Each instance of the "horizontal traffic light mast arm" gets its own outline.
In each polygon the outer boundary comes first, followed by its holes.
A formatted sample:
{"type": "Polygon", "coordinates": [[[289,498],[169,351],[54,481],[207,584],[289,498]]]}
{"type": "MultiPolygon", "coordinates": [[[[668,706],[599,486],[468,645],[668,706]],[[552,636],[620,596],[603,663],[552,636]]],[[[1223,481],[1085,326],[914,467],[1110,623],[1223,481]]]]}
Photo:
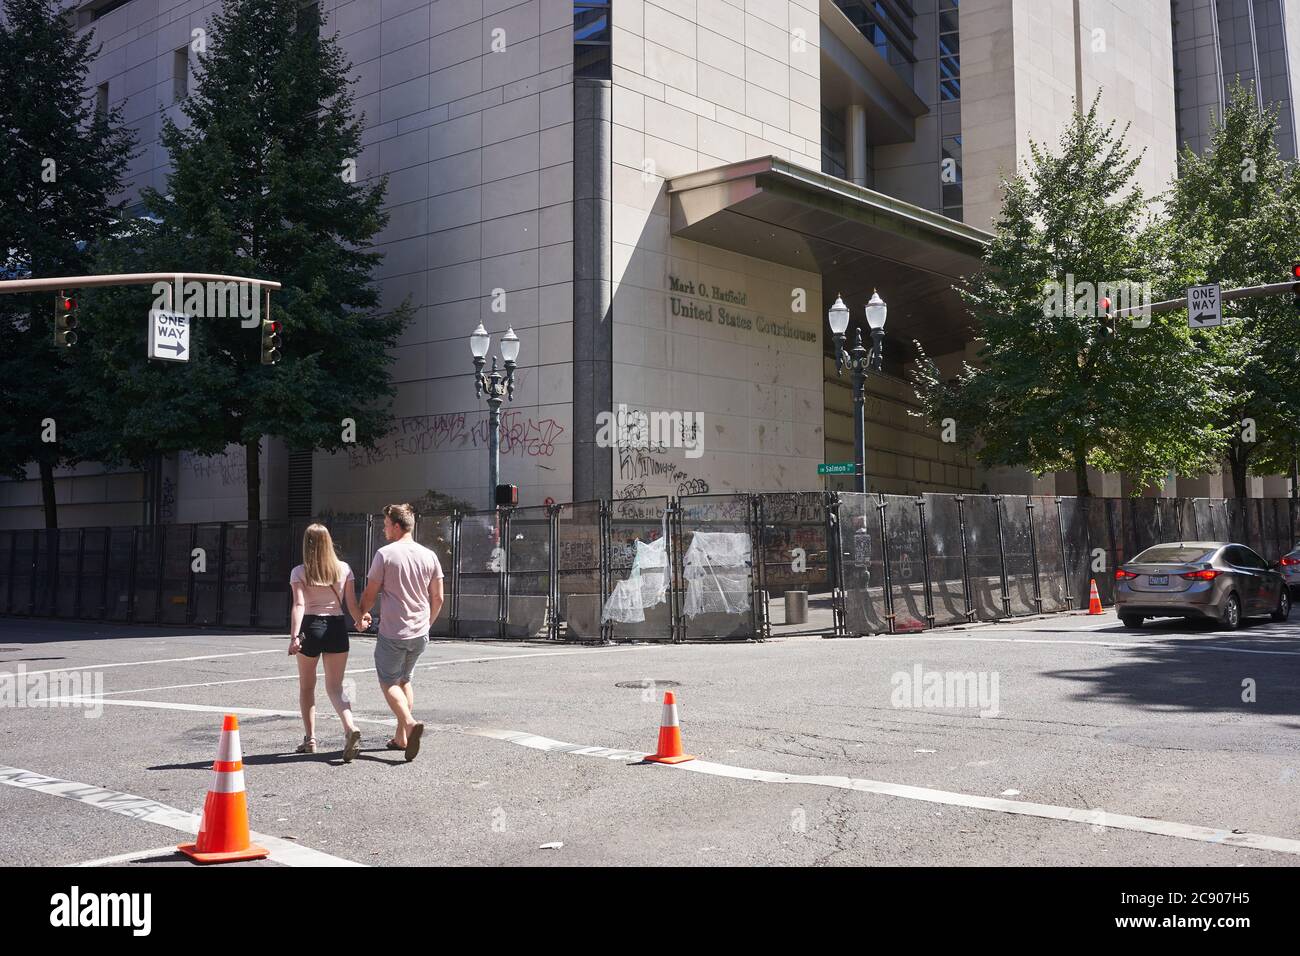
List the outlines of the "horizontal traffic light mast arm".
{"type": "Polygon", "coordinates": [[[112,286],[146,285],[158,282],[175,282],[178,278],[182,281],[229,282],[250,284],[266,290],[279,290],[282,284],[275,281],[228,275],[203,273],[158,272],[152,273],[71,276],[31,279],[7,280],[0,281],[0,294],[48,291],[59,292],[70,289],[112,286]]]}
{"type": "MultiPolygon", "coordinates": [[[[1221,291],[1220,300],[1225,302],[1239,299],[1283,294],[1291,292],[1298,282],[1294,280],[1283,282],[1221,291]]],[[[1112,315],[1116,318],[1122,318],[1130,315],[1173,311],[1187,308],[1187,296],[1154,303],[1146,307],[1134,307],[1115,311],[1112,315]]]]}

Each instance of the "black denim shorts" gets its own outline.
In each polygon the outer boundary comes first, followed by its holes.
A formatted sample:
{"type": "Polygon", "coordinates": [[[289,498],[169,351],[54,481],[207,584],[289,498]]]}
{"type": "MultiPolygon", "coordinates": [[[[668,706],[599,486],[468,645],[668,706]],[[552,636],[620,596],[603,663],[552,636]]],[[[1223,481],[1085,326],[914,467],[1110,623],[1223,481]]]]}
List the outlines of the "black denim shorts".
{"type": "Polygon", "coordinates": [[[309,657],[316,657],[323,653],[345,653],[349,651],[349,638],[344,616],[340,615],[309,615],[304,616],[300,637],[302,638],[299,652],[309,657]]]}

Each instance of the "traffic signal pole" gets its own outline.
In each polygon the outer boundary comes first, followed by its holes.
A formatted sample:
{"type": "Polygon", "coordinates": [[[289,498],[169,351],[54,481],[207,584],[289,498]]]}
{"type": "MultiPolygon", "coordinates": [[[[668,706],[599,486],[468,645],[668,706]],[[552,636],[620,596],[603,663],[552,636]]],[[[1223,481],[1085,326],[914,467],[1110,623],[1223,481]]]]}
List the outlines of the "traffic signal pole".
{"type": "Polygon", "coordinates": [[[182,283],[186,281],[243,283],[274,291],[281,289],[281,284],[275,281],[219,274],[196,273],[159,272],[147,273],[86,275],[0,281],[0,294],[24,293],[46,291],[60,292],[66,289],[153,284],[157,282],[173,283],[179,278],[182,283]]]}
{"type": "MultiPolygon", "coordinates": [[[[1282,282],[1221,291],[1220,300],[1224,302],[1240,299],[1278,295],[1292,292],[1297,282],[1293,281],[1282,282]]],[[[1154,303],[1144,307],[1134,307],[1115,311],[1112,316],[1116,319],[1151,313],[1161,313],[1187,308],[1187,296],[1154,303]]]]}

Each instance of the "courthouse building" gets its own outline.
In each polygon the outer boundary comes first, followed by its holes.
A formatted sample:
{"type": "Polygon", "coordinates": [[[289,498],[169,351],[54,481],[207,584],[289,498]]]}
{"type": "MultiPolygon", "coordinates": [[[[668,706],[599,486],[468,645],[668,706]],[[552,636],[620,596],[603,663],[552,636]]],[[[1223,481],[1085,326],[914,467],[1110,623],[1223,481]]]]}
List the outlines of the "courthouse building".
{"type": "MultiPolygon", "coordinates": [[[[1104,118],[1126,127],[1144,191],[1158,194],[1176,173],[1179,144],[1206,145],[1208,117],[1235,76],[1258,80],[1260,101],[1281,106],[1283,150],[1294,156],[1299,0],[351,0],[320,0],[355,69],[357,105],[366,120],[361,176],[387,175],[389,223],[376,242],[385,257],[376,277],[390,306],[409,297],[417,312],[394,355],[395,429],[372,450],[291,456],[272,440],[263,459],[264,516],[362,512],[433,490],[483,507],[488,493],[486,404],[475,395],[468,336],[480,321],[496,338],[512,326],[521,341],[516,388],[501,425],[501,480],[520,485],[522,502],[821,487],[817,463],[853,460],[852,401],[847,379],[837,378],[826,313],[838,294],[852,308],[855,332],[874,289],[889,304],[883,371],[868,379],[867,459],[872,490],[1072,493],[1074,478],[987,471],[921,423],[906,375],[917,340],[949,371],[978,348],[952,284],[977,268],[1000,202],[999,183],[1028,157],[1030,139],[1054,145],[1077,103],[1099,99],[1104,118]],[[694,416],[689,440],[630,449],[598,440],[603,412],[694,416]]],[[[103,45],[87,94],[122,107],[145,149],[130,171],[131,187],[165,187],[168,165],[157,131],[192,88],[191,30],[207,25],[218,4],[201,0],[90,0],[75,11],[103,45]]],[[[238,449],[223,457],[170,456],[153,475],[81,465],[58,478],[63,525],[240,519],[244,514],[243,461],[238,449]]],[[[14,528],[41,524],[38,483],[0,484],[0,523],[14,528]]],[[[1222,477],[1173,482],[1156,494],[1231,494],[1222,477]]],[[[1252,479],[1252,494],[1285,495],[1286,482],[1252,479]]],[[[1127,493],[1120,476],[1098,476],[1093,492],[1127,493]]]]}

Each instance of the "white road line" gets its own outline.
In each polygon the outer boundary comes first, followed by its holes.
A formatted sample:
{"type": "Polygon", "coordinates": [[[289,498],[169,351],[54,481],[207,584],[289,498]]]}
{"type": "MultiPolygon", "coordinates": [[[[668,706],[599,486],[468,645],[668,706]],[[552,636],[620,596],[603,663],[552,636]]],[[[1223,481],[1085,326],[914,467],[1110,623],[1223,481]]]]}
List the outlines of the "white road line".
{"type": "Polygon", "coordinates": [[[175,845],[170,845],[161,848],[139,851],[73,864],[76,867],[101,867],[142,860],[166,857],[179,853],[175,845]]]}
{"type": "MultiPolygon", "coordinates": [[[[1082,809],[965,794],[866,779],[837,776],[819,776],[762,771],[699,760],[671,766],[678,769],[758,782],[832,787],[920,801],[1174,837],[1208,843],[1300,855],[1300,840],[1227,830],[1113,813],[1097,809],[1082,809]]],[[[644,752],[563,742],[527,732],[425,723],[429,727],[507,742],[540,751],[595,757],[609,761],[640,761],[646,756],[644,752]]],[[[296,711],[143,701],[105,700],[107,704],[244,715],[298,717],[296,711]]],[[[357,723],[395,725],[394,719],[355,718],[357,723]]]]}
{"type": "MultiPolygon", "coordinates": [[[[417,664],[415,669],[426,669],[451,664],[493,662],[517,659],[607,653],[615,651],[633,649],[633,644],[580,650],[541,652],[529,654],[438,660],[417,664]]],[[[106,693],[105,697],[118,695],[184,689],[213,687],[260,682],[299,679],[296,671],[282,674],[259,677],[140,688],[106,693]]],[[[375,667],[365,668],[352,668],[345,670],[345,674],[375,673],[375,667]]]]}
{"type": "MultiPolygon", "coordinates": [[[[27,676],[85,670],[100,670],[112,668],[186,662],[201,660],[209,660],[223,658],[276,653],[278,649],[259,650],[194,656],[180,658],[122,662],[75,666],[69,667],[35,671],[24,671],[27,676]]],[[[0,672],[9,676],[17,676],[15,672],[0,672]]],[[[284,653],[283,649],[278,652],[284,653]]]]}
{"type": "MultiPolygon", "coordinates": [[[[40,774],[20,768],[0,765],[0,784],[59,797],[144,822],[168,827],[191,835],[198,834],[200,817],[151,799],[40,774]]],[[[347,867],[363,865],[266,834],[251,832],[251,841],[270,849],[270,860],[287,866],[318,866],[347,867]]]]}
{"type": "MultiPolygon", "coordinates": [[[[1147,646],[1144,642],[1132,641],[1121,642],[1113,641],[1088,641],[1061,639],[954,637],[930,636],[920,632],[910,635],[882,635],[866,638],[867,641],[896,641],[910,643],[921,641],[944,642],[977,642],[1061,645],[1074,645],[1092,647],[1115,647],[1133,649],[1140,649],[1147,646]]],[[[1213,639],[1201,639],[1189,644],[1180,645],[1180,649],[1198,650],[1208,652],[1235,653],[1260,655],[1300,657],[1300,651],[1264,650],[1215,645],[1209,642],[1213,639]]]]}
{"type": "MultiPolygon", "coordinates": [[[[1203,842],[1300,855],[1300,840],[1227,830],[1112,813],[1097,809],[1089,810],[979,796],[858,778],[793,774],[748,769],[696,759],[675,765],[661,765],[674,769],[766,783],[823,786],[961,807],[1175,837],[1203,842]]],[[[582,746],[518,732],[480,730],[473,733],[539,750],[614,760],[645,757],[640,753],[582,746]]]]}

